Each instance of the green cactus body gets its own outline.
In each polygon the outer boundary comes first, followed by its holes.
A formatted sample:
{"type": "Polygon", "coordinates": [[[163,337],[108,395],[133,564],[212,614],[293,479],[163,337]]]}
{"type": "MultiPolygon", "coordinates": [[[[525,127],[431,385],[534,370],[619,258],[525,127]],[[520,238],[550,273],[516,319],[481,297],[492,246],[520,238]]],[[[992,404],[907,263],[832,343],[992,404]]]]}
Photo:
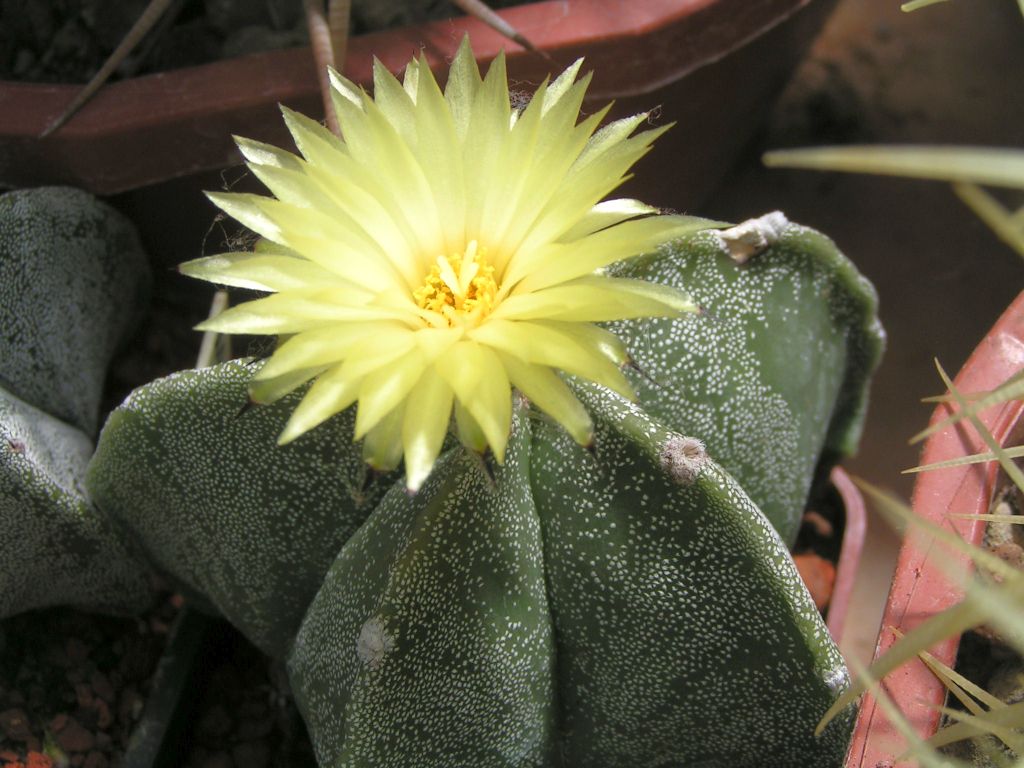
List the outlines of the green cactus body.
{"type": "Polygon", "coordinates": [[[110,358],[139,313],[148,282],[148,264],[132,225],[113,209],[83,191],[59,187],[15,191],[0,196],[0,618],[33,608],[65,604],[120,613],[139,611],[149,600],[147,570],[126,548],[114,525],[93,506],[85,491],[84,475],[91,454],[102,388],[110,358]]]}
{"type": "Polygon", "coordinates": [[[323,766],[649,766],[672,765],[782,766],[839,764],[849,723],[836,723],[820,741],[811,734],[817,721],[846,683],[845,669],[781,541],[739,486],[686,438],[671,432],[614,395],[591,390],[586,400],[599,421],[594,457],[557,430],[545,425],[527,445],[520,416],[514,451],[489,490],[483,472],[459,449],[449,453],[426,487],[410,500],[396,487],[341,552],[311,606],[289,658],[290,676],[323,766]],[[365,653],[367,628],[372,628],[374,655],[365,653]]]}
{"type": "Polygon", "coordinates": [[[688,765],[761,766],[835,765],[841,760],[848,731],[839,724],[818,740],[811,735],[819,717],[847,681],[843,663],[806,594],[785,545],[736,482],[704,453],[700,443],[667,430],[634,405],[589,387],[584,400],[598,421],[594,458],[572,448],[571,441],[551,428],[543,428],[534,442],[532,481],[545,544],[548,591],[558,639],[558,686],[561,696],[561,733],[568,766],[688,765]]]}
{"type": "Polygon", "coordinates": [[[14,395],[94,436],[103,384],[111,357],[125,335],[137,322],[149,284],[148,263],[132,224],[116,211],[86,192],[70,188],[55,187],[15,191],[0,196],[0,385],[14,395]]]}
{"type": "Polygon", "coordinates": [[[100,506],[132,531],[152,563],[188,594],[201,597],[239,627],[261,649],[274,656],[283,655],[336,553],[371,511],[388,483],[370,476],[352,439],[353,413],[348,413],[296,444],[278,448],[276,439],[295,403],[293,396],[271,406],[248,409],[247,384],[261,363],[240,361],[172,375],[137,390],[109,417],[88,476],[89,489],[100,506]]]}
{"type": "Polygon", "coordinates": [[[126,550],[110,524],[89,502],[84,493],[84,474],[93,446],[86,434],[25,403],[0,389],[0,554],[0,617],[58,604],[70,604],[113,612],[133,612],[145,607],[150,595],[145,569],[126,550]]]}
{"type": "Polygon", "coordinates": [[[866,380],[881,344],[871,291],[827,241],[800,228],[787,226],[771,247],[742,268],[726,257],[712,233],[685,239],[636,267],[688,286],[714,316],[619,327],[641,368],[660,384],[637,381],[642,398],[632,406],[602,389],[573,382],[597,424],[593,456],[548,424],[530,427],[518,402],[509,454],[491,489],[482,463],[459,449],[446,453],[421,491],[409,498],[397,477],[384,477],[360,497],[358,449],[350,445],[352,410],[281,449],[274,446],[293,399],[240,414],[252,368],[238,362],[172,377],[140,389],[110,418],[88,476],[89,488],[103,509],[127,526],[162,569],[212,603],[266,651],[287,655],[291,680],[323,766],[786,766],[839,764],[850,721],[836,722],[817,740],[812,728],[847,680],[840,658],[785,549],[818,463],[853,447],[866,380]],[[793,373],[811,378],[786,385],[793,373]]]}
{"type": "Polygon", "coordinates": [[[881,355],[884,337],[877,319],[875,291],[827,237],[799,225],[782,224],[760,251],[741,266],[730,258],[718,233],[710,229],[665,246],[660,252],[619,265],[615,273],[687,289],[707,315],[617,323],[612,329],[630,342],[630,350],[644,375],[631,376],[645,410],[672,429],[703,439],[710,454],[735,477],[788,543],[792,546],[816,471],[823,477],[839,457],[853,453],[858,442],[866,403],[867,382],[881,355]]]}
{"type": "Polygon", "coordinates": [[[555,715],[554,643],[546,593],[540,525],[530,492],[528,428],[519,418],[504,466],[498,469],[493,489],[482,469],[463,449],[452,449],[439,463],[425,487],[411,498],[396,484],[358,533],[342,549],[309,610],[290,657],[292,686],[315,740],[320,765],[354,766],[471,765],[476,767],[549,764],[553,754],[555,715]]]}

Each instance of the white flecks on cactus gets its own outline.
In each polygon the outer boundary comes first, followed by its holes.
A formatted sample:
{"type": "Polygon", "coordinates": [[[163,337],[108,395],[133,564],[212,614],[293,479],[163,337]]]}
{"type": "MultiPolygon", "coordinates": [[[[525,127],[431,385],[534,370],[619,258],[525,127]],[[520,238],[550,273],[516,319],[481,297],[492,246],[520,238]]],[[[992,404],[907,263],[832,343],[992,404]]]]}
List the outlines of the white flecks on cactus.
{"type": "Polygon", "coordinates": [[[274,618],[274,648],[287,647],[289,677],[323,766],[563,766],[654,768],[667,765],[815,767],[840,761],[850,719],[838,720],[816,741],[812,730],[847,678],[839,655],[777,532],[793,531],[815,469],[854,446],[868,377],[881,343],[871,291],[825,238],[789,225],[775,244],[740,268],[708,236],[688,238],[634,264],[656,281],[694,288],[708,312],[688,322],[621,323],[643,376],[633,377],[641,398],[634,404],[596,385],[565,377],[598,426],[589,451],[544,421],[531,436],[519,397],[513,402],[514,426],[505,467],[459,448],[446,452],[417,494],[408,496],[398,475],[383,478],[358,515],[324,513],[333,487],[356,488],[357,449],[347,448],[353,413],[342,414],[346,431],[308,454],[294,453],[324,427],[281,449],[271,447],[290,403],[237,415],[252,369],[240,363],[159,382],[133,395],[104,432],[90,478],[161,566],[214,604],[261,645],[274,618]],[[323,556],[331,545],[338,557],[311,567],[296,558],[323,556]],[[761,515],[744,487],[772,513],[761,515]],[[241,428],[254,413],[267,423],[241,428]]]}
{"type": "Polygon", "coordinates": [[[526,421],[517,415],[505,465],[496,469],[493,489],[461,448],[444,455],[425,486],[413,498],[396,486],[342,550],[306,616],[289,659],[289,677],[315,744],[320,764],[381,767],[534,766],[551,764],[555,754],[556,701],[553,640],[545,589],[541,537],[527,479],[529,450],[526,421]],[[347,645],[358,631],[363,652],[339,652],[339,637],[347,645]],[[395,633],[390,651],[382,638],[395,633]]]}
{"type": "Polygon", "coordinates": [[[279,448],[276,438],[295,405],[297,396],[247,410],[249,381],[261,363],[238,361],[176,374],[136,390],[108,419],[88,473],[89,489],[103,510],[131,530],[156,566],[189,594],[202,596],[268,654],[282,657],[294,636],[302,616],[338,551],[367,515],[390,483],[369,474],[352,439],[353,412],[287,446],[279,448]]]}
{"type": "Polygon", "coordinates": [[[0,385],[21,399],[78,427],[92,437],[95,433],[102,388],[110,358],[126,334],[136,326],[149,281],[148,263],[132,224],[118,212],[86,192],[70,188],[56,187],[13,191],[0,196],[0,385]]]}
{"type": "Polygon", "coordinates": [[[649,257],[618,266],[615,273],[685,288],[705,310],[703,316],[614,323],[610,326],[627,344],[643,375],[631,374],[641,407],[672,430],[703,440],[709,455],[733,475],[788,542],[793,543],[816,471],[821,478],[838,458],[855,450],[866,401],[867,380],[879,360],[884,337],[875,315],[876,294],[829,239],[813,231],[790,223],[774,235],[772,244],[757,257],[741,267],[721,251],[719,234],[711,230],[671,243],[649,257]]]}
{"type": "Polygon", "coordinates": [[[596,459],[581,452],[548,427],[539,428],[531,463],[534,492],[545,543],[545,565],[557,644],[562,750],[572,765],[601,766],[707,765],[712,766],[783,766],[839,764],[849,723],[839,723],[819,741],[813,728],[836,692],[823,681],[841,672],[843,664],[798,576],[784,543],[734,480],[708,458],[696,480],[685,486],[673,481],[656,461],[657,446],[644,445],[635,424],[636,413],[611,399],[597,416],[596,459]]]}
{"type": "Polygon", "coordinates": [[[146,568],[130,555],[110,522],[100,515],[84,494],[84,473],[92,448],[91,440],[80,430],[62,422],[0,389],[0,618],[31,609],[57,605],[70,605],[125,614],[143,609],[150,599],[146,568]]]}

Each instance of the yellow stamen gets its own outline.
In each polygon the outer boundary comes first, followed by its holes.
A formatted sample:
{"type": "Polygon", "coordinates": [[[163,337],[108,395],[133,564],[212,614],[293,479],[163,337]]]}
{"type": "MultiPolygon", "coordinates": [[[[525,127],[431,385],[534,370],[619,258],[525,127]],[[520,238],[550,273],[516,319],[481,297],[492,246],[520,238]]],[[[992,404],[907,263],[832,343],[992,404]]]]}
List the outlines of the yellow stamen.
{"type": "Polygon", "coordinates": [[[494,275],[494,267],[489,264],[486,258],[486,249],[480,248],[475,240],[469,243],[464,253],[438,257],[420,288],[413,293],[419,308],[437,313],[446,319],[449,326],[475,324],[488,315],[495,307],[498,288],[494,275]]]}

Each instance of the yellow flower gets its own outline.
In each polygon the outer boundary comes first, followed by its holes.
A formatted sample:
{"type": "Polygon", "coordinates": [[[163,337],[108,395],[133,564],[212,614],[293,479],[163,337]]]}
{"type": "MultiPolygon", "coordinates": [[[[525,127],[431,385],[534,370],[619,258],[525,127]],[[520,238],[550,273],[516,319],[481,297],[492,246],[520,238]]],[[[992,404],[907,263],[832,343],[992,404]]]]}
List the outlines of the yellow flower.
{"type": "Polygon", "coordinates": [[[596,382],[630,398],[634,395],[620,368],[628,359],[621,340],[593,323],[641,316],[670,316],[695,309],[687,295],[647,282],[603,277],[605,265],[651,250],[673,236],[707,225],[697,219],[652,215],[658,211],[634,199],[603,200],[665,128],[632,133],[647,117],[641,114],[597,128],[608,108],[576,123],[589,76],[577,81],[580,60],[550,83],[546,79],[523,109],[511,108],[503,56],[498,57],[482,80],[467,41],[454,60],[443,93],[423,59],[410,61],[401,84],[376,61],[373,97],[332,72],[334,103],[344,136],[341,140],[310,119],[285,109],[284,117],[302,157],[257,142],[237,139],[252,171],[277,198],[243,194],[209,194],[214,203],[263,238],[252,253],[229,253],[185,263],[182,272],[217,283],[272,292],[271,296],[244,303],[199,326],[203,331],[286,336],[250,385],[255,402],[271,402],[315,378],[280,437],[283,445],[357,402],[356,439],[364,439],[364,456],[375,468],[395,468],[404,456],[407,486],[415,491],[429,474],[453,417],[460,442],[477,451],[489,447],[501,462],[510,430],[512,385],[564,427],[582,445],[592,440],[592,420],[555,369],[596,382]]]}

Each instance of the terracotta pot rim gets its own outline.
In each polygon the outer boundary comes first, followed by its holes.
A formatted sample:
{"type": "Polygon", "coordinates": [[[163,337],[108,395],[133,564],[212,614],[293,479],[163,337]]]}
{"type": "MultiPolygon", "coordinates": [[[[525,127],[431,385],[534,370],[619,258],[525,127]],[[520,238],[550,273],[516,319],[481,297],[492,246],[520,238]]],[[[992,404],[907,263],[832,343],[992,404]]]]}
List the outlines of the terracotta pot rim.
{"type": "MultiPolygon", "coordinates": [[[[876,660],[897,640],[893,628],[905,632],[961,600],[963,589],[947,575],[958,566],[969,574],[973,567],[968,557],[911,534],[902,545],[883,618],[875,655],[876,660]]],[[[952,514],[987,514],[1000,470],[997,461],[920,473],[915,482],[911,506],[916,515],[957,531],[971,544],[981,544],[987,524],[983,521],[951,517],[952,514]]],[[[994,389],[1024,367],[1024,291],[1020,292],[962,367],[954,382],[959,391],[970,393],[994,389]]],[[[912,660],[884,678],[885,690],[923,739],[931,735],[938,728],[940,713],[934,708],[944,702],[946,689],[921,661],[912,660]]],[[[846,763],[847,768],[871,768],[902,753],[908,746],[872,698],[864,696],[846,763]]],[[[945,428],[931,436],[926,443],[919,463],[928,464],[987,450],[979,435],[965,423],[945,428]]],[[[1002,445],[1024,417],[1024,402],[1013,401],[980,413],[980,419],[1002,445]]],[[[960,639],[950,638],[930,650],[943,663],[953,665],[960,639]]],[[[951,408],[944,404],[936,408],[929,423],[934,424],[948,416],[951,408]]]]}
{"type": "MultiPolygon", "coordinates": [[[[317,115],[321,109],[315,67],[308,48],[268,52],[145,76],[111,84],[67,124],[46,139],[37,138],[63,110],[80,86],[0,82],[0,184],[14,187],[45,183],[73,183],[100,194],[110,194],[238,162],[230,134],[258,135],[260,122],[279,121],[275,106],[281,102],[317,115]]],[[[373,53],[391,70],[400,70],[421,48],[433,66],[452,58],[463,36],[468,34],[481,61],[490,61],[505,47],[513,77],[532,84],[586,53],[588,66],[598,73],[587,99],[592,103],[652,93],[690,73],[722,59],[777,26],[812,2],[808,0],[548,0],[506,9],[501,14],[544,50],[549,58],[519,48],[473,18],[461,18],[353,37],[346,69],[350,79],[365,85],[371,81],[373,53]]]]}

